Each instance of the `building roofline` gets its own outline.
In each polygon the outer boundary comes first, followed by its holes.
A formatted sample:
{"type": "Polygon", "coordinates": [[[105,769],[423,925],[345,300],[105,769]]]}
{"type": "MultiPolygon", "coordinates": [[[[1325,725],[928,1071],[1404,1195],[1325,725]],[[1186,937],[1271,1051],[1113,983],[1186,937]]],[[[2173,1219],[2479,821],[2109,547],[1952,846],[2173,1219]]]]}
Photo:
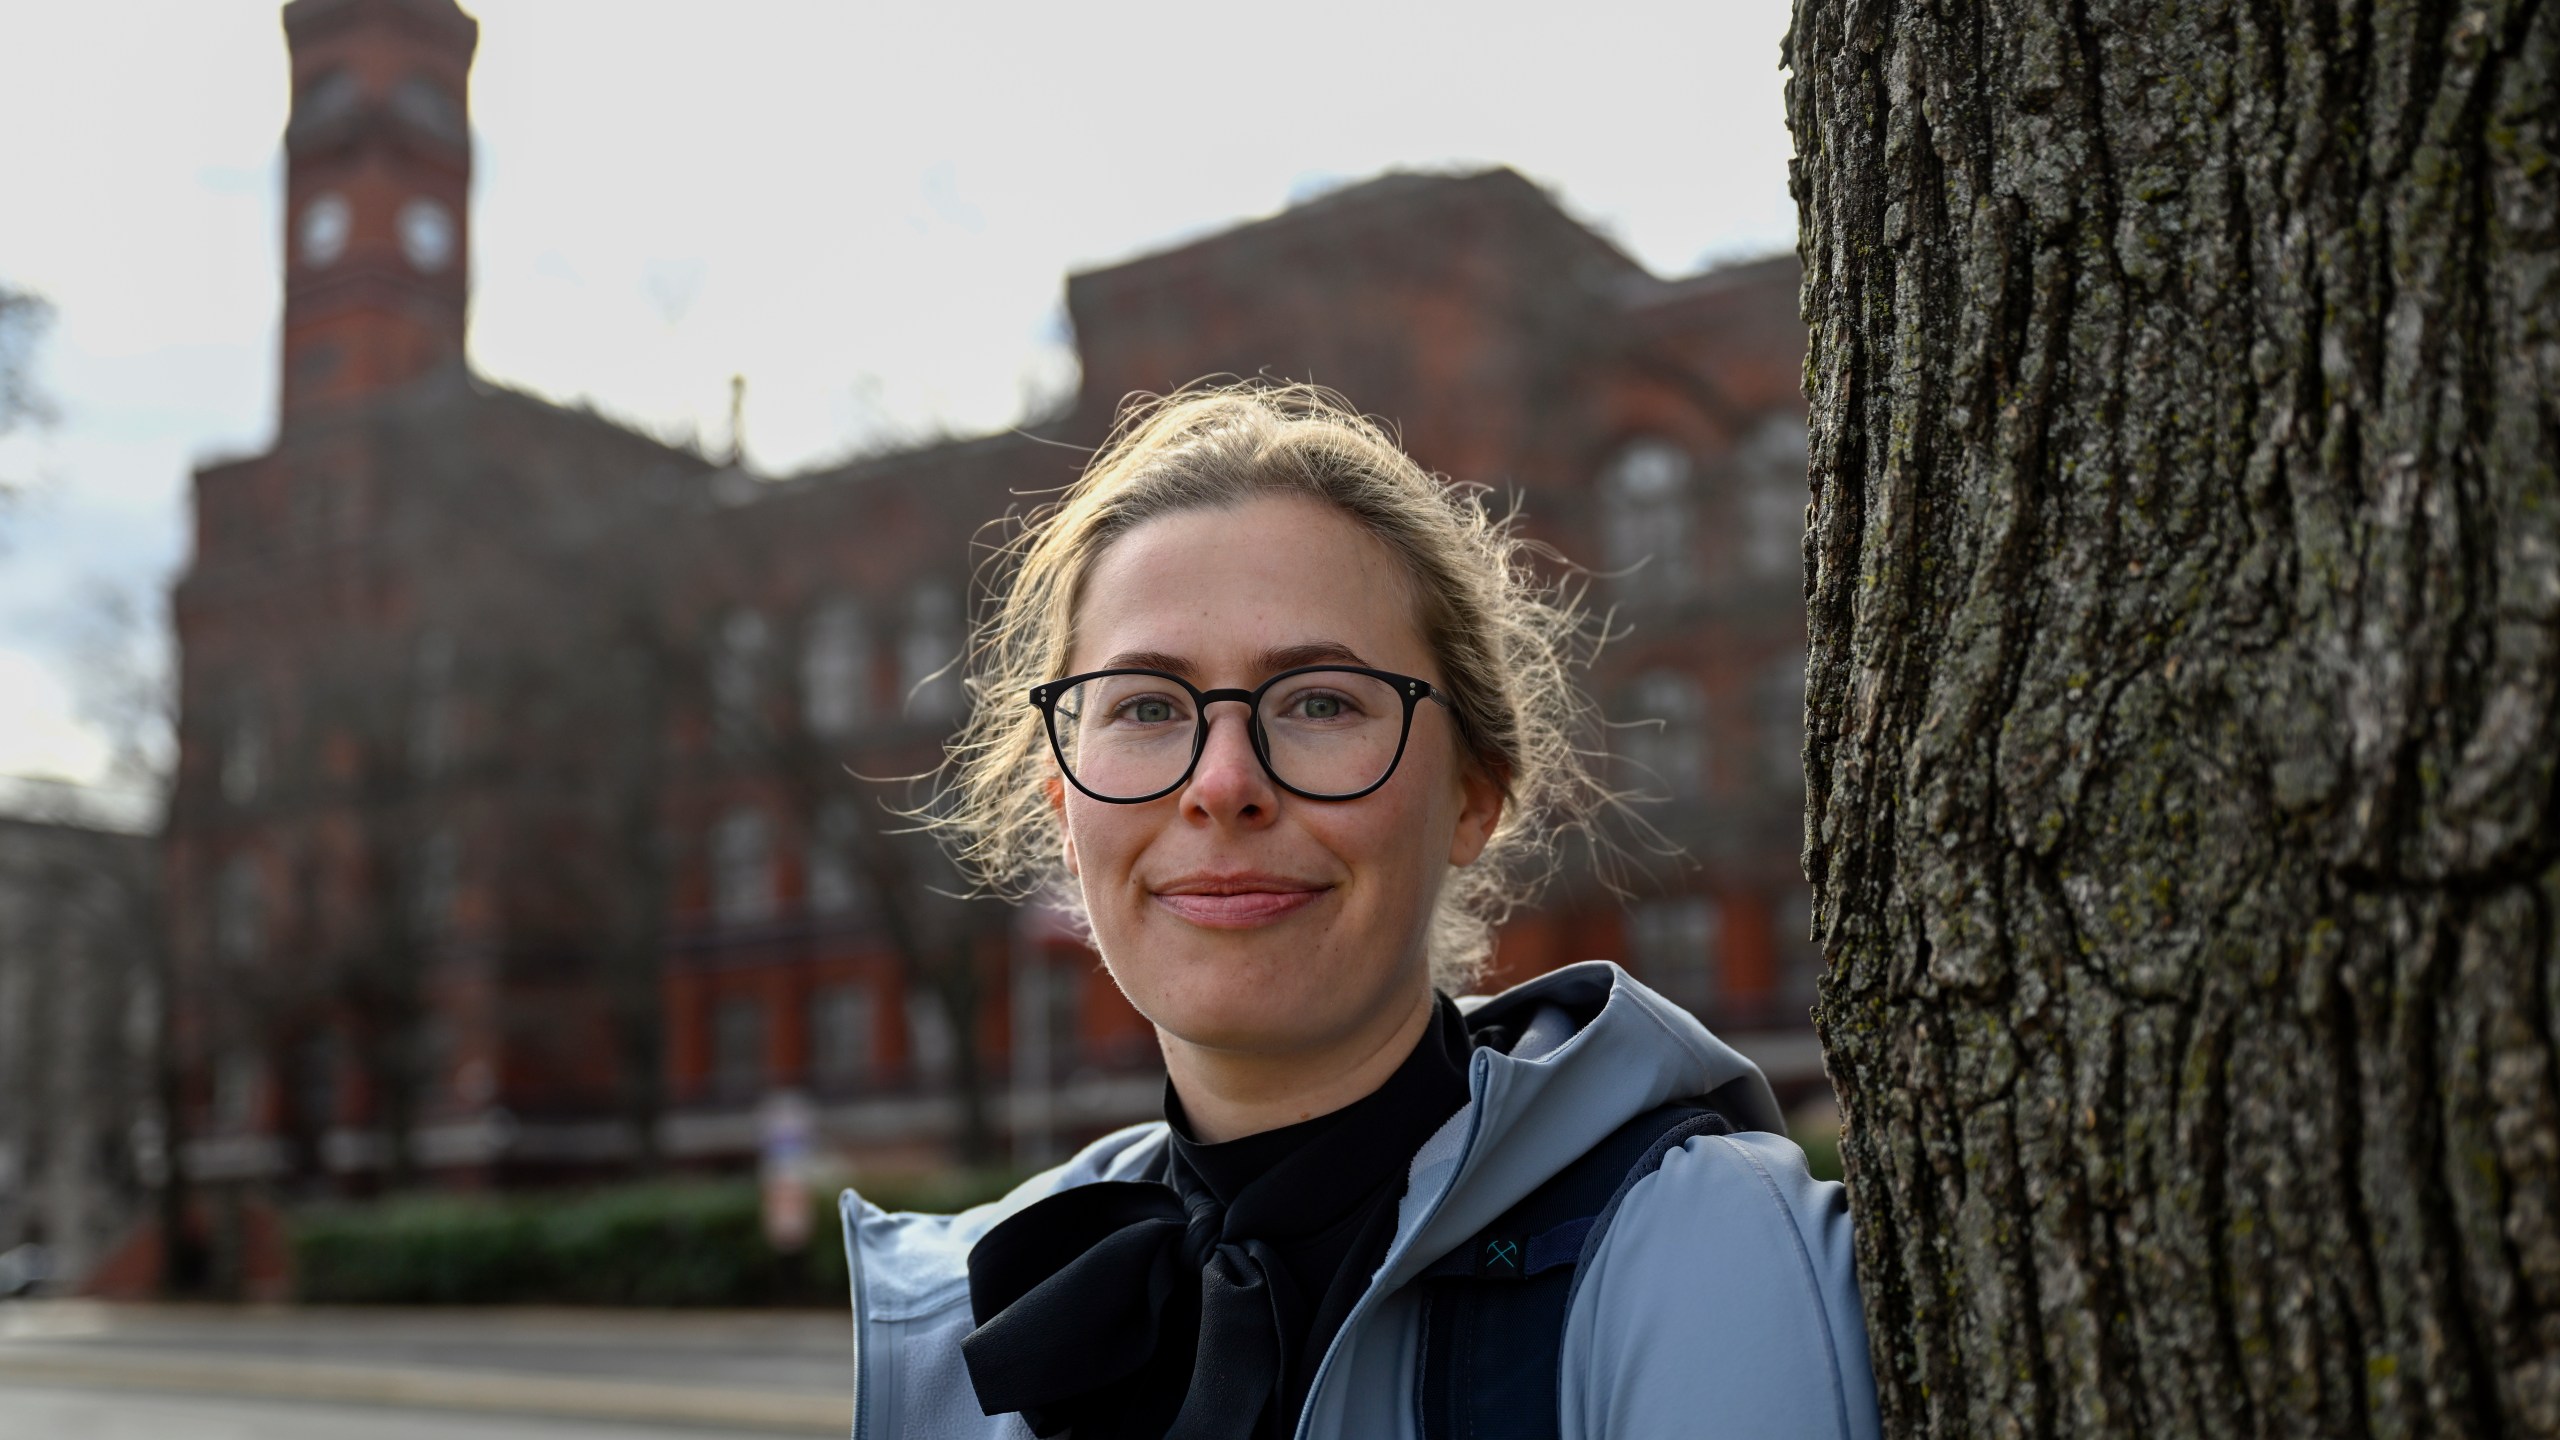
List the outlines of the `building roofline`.
{"type": "Polygon", "coordinates": [[[1070,292],[1114,289],[1141,273],[1149,276],[1185,268],[1223,249],[1256,243],[1312,226],[1325,226],[1399,209],[1439,208],[1452,202],[1483,197],[1532,209],[1571,229],[1634,275],[1648,275],[1644,268],[1606,236],[1566,212],[1549,191],[1506,165],[1468,171],[1395,170],[1335,189],[1266,216],[1240,221],[1184,242],[1069,274],[1067,282],[1070,292]]]}
{"type": "Polygon", "coordinates": [[[1763,286],[1784,272],[1796,271],[1801,264],[1795,251],[1788,250],[1722,263],[1691,275],[1631,289],[1625,300],[1630,310],[1675,305],[1732,291],[1763,286]]]}
{"type": "Polygon", "coordinates": [[[264,448],[244,454],[210,454],[190,467],[199,480],[222,471],[252,467],[313,436],[358,431],[378,423],[431,412],[454,404],[487,402],[518,405],[553,416],[606,429],[621,437],[653,446],[671,458],[706,469],[720,468],[719,459],[667,440],[590,403],[564,403],[481,374],[458,362],[434,370],[403,386],[354,401],[300,414],[281,424],[264,448]]]}

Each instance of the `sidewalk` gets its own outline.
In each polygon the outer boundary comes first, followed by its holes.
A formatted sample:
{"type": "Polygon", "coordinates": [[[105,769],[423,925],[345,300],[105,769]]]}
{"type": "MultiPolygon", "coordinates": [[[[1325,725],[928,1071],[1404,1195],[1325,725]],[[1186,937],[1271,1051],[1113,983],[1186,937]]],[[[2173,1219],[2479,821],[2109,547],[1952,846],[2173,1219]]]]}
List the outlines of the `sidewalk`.
{"type": "Polygon", "coordinates": [[[229,1307],[113,1304],[68,1300],[0,1304],[0,1391],[14,1385],[73,1386],[319,1401],[346,1405],[655,1423],[814,1436],[843,1434],[849,1420],[850,1340],[848,1317],[811,1312],[717,1312],[229,1307]]]}

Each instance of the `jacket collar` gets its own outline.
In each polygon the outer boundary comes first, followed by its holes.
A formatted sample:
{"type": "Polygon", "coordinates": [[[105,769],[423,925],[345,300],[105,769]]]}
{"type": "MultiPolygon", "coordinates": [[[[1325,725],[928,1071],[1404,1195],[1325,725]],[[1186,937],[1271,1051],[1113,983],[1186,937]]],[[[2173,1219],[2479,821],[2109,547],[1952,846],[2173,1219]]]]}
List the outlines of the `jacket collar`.
{"type": "Polygon", "coordinates": [[[1480,1230],[1627,1120],[1666,1102],[1700,1096],[1740,1080],[1724,1098],[1738,1127],[1784,1134],[1783,1120],[1770,1086],[1756,1065],[1611,961],[1591,961],[1564,967],[1477,1003],[1462,1001],[1472,1025],[1503,1023],[1522,1032],[1510,1054],[1479,1048],[1470,1063],[1470,1101],[1417,1151],[1381,1289],[1393,1289],[1480,1230]]]}

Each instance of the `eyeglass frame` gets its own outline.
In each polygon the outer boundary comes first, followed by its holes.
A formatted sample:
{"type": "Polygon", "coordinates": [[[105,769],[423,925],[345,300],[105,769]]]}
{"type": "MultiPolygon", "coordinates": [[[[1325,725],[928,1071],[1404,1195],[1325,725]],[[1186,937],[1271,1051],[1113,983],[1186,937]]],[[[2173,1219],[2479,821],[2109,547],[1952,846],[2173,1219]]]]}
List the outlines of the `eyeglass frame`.
{"type": "Polygon", "coordinates": [[[1335,663],[1301,666],[1276,673],[1251,690],[1228,687],[1203,691],[1176,673],[1145,667],[1116,667],[1064,677],[1033,687],[1027,698],[1042,714],[1043,726],[1062,776],[1080,792],[1101,803],[1147,804],[1179,791],[1190,781],[1205,750],[1209,732],[1208,706],[1230,701],[1247,705],[1247,739],[1263,771],[1275,785],[1290,794],[1319,803],[1361,799],[1383,787],[1395,775],[1409,741],[1413,716],[1422,700],[1435,701],[1447,710],[1463,736],[1465,724],[1455,705],[1426,679],[1361,666],[1335,663]],[[1259,702],[1265,693],[1280,682],[1303,674],[1344,671],[1388,682],[1404,701],[1399,739],[1393,756],[1377,780],[1360,791],[1329,795],[1302,790],[1283,779],[1272,765],[1267,737],[1259,721],[1259,702]],[[1126,798],[1103,795],[1082,783],[1065,755],[1055,725],[1056,705],[1066,691],[1084,682],[1115,675],[1142,675],[1161,678],[1182,687],[1195,701],[1193,752],[1179,778],[1161,790],[1142,796],[1126,798]]]}

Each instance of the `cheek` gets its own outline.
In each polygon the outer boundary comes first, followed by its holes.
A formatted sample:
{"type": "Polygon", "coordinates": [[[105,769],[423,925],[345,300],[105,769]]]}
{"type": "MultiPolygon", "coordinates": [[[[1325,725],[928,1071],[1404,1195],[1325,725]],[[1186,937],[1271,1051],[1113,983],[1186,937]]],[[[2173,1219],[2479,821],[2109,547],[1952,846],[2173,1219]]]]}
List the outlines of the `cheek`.
{"type": "Polygon", "coordinates": [[[1125,868],[1143,841],[1143,828],[1128,811],[1139,807],[1118,807],[1078,799],[1069,799],[1064,810],[1065,855],[1070,872],[1080,879],[1104,881],[1125,868]]]}
{"type": "Polygon", "coordinates": [[[1380,792],[1368,801],[1330,809],[1316,807],[1305,823],[1318,841],[1336,855],[1385,882],[1388,893],[1400,894],[1409,890],[1415,877],[1425,873],[1441,818],[1431,799],[1417,790],[1400,793],[1380,792]]]}

